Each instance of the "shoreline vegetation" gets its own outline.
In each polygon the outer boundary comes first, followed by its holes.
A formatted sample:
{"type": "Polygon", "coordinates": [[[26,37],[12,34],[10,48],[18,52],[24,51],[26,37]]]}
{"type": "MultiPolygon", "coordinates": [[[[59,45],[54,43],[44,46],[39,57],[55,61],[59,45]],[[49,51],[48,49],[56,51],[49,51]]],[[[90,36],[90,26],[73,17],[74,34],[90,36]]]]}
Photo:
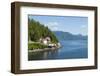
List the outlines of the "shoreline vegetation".
{"type": "Polygon", "coordinates": [[[44,51],[48,51],[52,50],[50,51],[56,50],[62,47],[60,46],[56,47],[53,47],[49,48],[51,47],[40,48],[34,49],[36,48],[30,49],[29,50],[28,52],[37,52],[44,51]]]}
{"type": "Polygon", "coordinates": [[[59,48],[45,48],[43,49],[37,49],[27,51],[31,53],[32,52],[40,52],[44,51],[55,50],[59,48]]]}
{"type": "Polygon", "coordinates": [[[42,51],[55,50],[60,48],[61,46],[61,45],[53,32],[46,26],[45,26],[39,22],[34,20],[35,19],[28,19],[28,52],[35,52],[42,51]]]}
{"type": "Polygon", "coordinates": [[[44,45],[43,43],[35,42],[32,42],[28,43],[29,47],[28,45],[28,49],[29,51],[27,52],[35,52],[48,51],[53,50],[51,51],[56,50],[60,48],[61,48],[61,47],[60,43],[56,44],[52,44],[53,46],[50,45],[50,44],[44,45]]]}

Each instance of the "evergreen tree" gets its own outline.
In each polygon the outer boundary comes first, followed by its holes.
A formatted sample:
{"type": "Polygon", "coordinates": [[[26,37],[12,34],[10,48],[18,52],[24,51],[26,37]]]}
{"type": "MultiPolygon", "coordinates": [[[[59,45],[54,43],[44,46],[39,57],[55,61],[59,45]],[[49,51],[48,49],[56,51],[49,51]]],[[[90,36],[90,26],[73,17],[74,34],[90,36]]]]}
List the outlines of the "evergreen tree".
{"type": "Polygon", "coordinates": [[[54,43],[58,43],[58,40],[54,34],[50,29],[39,22],[34,20],[35,19],[28,19],[28,40],[37,42],[37,40],[38,42],[40,38],[44,38],[49,36],[51,38],[51,42],[54,43]]]}

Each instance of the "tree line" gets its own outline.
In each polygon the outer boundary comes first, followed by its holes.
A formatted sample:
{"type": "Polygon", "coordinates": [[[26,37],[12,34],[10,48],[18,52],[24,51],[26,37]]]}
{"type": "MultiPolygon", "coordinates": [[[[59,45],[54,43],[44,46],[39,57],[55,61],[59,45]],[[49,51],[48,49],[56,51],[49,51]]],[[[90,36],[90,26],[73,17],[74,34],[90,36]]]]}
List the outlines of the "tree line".
{"type": "Polygon", "coordinates": [[[58,40],[52,31],[46,26],[43,26],[45,25],[40,23],[40,22],[33,19],[28,18],[28,40],[36,42],[38,42],[40,38],[50,37],[51,38],[51,42],[54,43],[58,43],[58,40]]]}

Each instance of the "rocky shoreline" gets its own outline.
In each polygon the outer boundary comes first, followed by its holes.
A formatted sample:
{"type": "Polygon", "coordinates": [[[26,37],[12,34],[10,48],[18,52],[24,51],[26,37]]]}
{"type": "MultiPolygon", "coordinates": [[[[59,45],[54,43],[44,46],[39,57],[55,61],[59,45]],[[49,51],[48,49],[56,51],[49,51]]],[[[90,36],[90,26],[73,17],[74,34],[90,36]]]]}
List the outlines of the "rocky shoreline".
{"type": "Polygon", "coordinates": [[[56,47],[49,48],[39,49],[29,50],[27,51],[31,53],[32,52],[39,52],[44,51],[48,51],[53,50],[51,51],[56,50],[62,47],[60,46],[56,47]]]}

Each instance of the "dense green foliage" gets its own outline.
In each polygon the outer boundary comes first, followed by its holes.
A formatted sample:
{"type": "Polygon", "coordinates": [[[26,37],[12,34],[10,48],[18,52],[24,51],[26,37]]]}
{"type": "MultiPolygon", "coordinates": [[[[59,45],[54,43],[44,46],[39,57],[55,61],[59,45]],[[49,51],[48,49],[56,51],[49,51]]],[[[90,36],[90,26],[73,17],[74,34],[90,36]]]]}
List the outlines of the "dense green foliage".
{"type": "Polygon", "coordinates": [[[39,22],[32,19],[28,19],[28,40],[36,42],[38,42],[40,38],[50,37],[51,38],[51,42],[54,43],[58,43],[58,41],[56,37],[52,31],[50,29],[39,22]]]}
{"type": "Polygon", "coordinates": [[[39,49],[43,49],[48,47],[48,46],[38,43],[28,43],[28,50],[39,49]]]}

